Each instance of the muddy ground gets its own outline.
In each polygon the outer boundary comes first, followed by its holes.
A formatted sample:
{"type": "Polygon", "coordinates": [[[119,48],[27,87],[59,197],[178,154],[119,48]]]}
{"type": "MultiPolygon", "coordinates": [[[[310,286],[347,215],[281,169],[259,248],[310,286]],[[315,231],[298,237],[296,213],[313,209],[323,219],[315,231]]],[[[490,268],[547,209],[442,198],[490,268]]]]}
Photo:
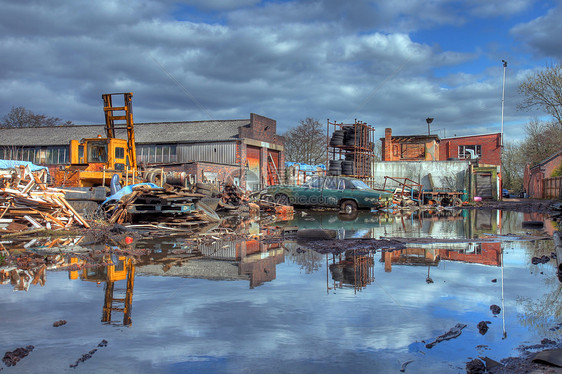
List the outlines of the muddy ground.
{"type": "Polygon", "coordinates": [[[463,206],[463,208],[472,209],[496,209],[514,211],[528,213],[551,213],[553,204],[559,201],[555,200],[524,199],[516,198],[507,198],[501,201],[486,201],[478,203],[474,203],[474,205],[463,206]]]}

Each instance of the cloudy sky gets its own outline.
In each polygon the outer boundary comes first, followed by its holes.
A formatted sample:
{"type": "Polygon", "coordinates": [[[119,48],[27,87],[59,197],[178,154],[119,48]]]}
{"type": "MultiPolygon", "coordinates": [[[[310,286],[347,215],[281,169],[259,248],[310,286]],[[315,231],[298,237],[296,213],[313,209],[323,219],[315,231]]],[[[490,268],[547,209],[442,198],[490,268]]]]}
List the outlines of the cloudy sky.
{"type": "Polygon", "coordinates": [[[70,1],[64,0],[0,0],[0,118],[13,107],[23,106],[35,113],[58,117],[80,124],[103,123],[101,93],[132,91],[135,122],[189,121],[215,119],[245,119],[252,112],[275,119],[281,134],[307,117],[349,123],[355,119],[375,125],[377,137],[382,136],[385,127],[392,127],[395,135],[427,133],[426,117],[435,117],[431,131],[441,136],[465,135],[501,131],[502,61],[507,59],[504,121],[506,140],[521,137],[523,123],[542,114],[517,111],[516,105],[520,100],[517,87],[528,73],[561,60],[562,6],[561,0],[409,0],[377,1],[189,0],[70,1]]]}

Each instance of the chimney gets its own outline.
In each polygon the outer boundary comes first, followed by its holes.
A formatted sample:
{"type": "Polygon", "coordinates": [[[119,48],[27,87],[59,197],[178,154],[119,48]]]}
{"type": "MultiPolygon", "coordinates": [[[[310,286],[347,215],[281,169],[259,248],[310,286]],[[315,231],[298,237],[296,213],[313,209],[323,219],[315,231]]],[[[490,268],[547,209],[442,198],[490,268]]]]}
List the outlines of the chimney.
{"type": "Polygon", "coordinates": [[[383,141],[383,161],[391,161],[392,159],[392,151],[391,153],[392,147],[392,141],[391,143],[392,132],[391,128],[386,128],[385,131],[385,137],[383,141]]]}

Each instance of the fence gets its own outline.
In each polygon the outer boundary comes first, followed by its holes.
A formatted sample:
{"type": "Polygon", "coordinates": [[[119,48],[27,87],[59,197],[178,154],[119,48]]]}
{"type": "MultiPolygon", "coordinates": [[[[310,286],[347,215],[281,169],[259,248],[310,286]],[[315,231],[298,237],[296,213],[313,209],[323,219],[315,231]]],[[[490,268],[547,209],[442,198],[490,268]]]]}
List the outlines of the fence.
{"type": "Polygon", "coordinates": [[[543,179],[543,198],[548,199],[556,199],[561,198],[562,177],[552,177],[543,179]]]}

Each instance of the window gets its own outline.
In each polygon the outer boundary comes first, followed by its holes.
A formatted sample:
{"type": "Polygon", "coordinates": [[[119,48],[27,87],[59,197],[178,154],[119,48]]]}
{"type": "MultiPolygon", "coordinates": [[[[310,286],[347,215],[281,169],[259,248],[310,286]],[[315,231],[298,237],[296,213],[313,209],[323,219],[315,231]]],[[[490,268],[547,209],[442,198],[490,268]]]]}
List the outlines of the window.
{"type": "Polygon", "coordinates": [[[326,181],[325,188],[328,189],[337,189],[338,181],[336,178],[327,178],[326,181]]]}
{"type": "Polygon", "coordinates": [[[313,188],[320,188],[324,179],[322,178],[316,178],[312,179],[307,183],[308,187],[313,188]]]}
{"type": "Polygon", "coordinates": [[[88,162],[107,162],[107,143],[103,142],[93,141],[95,142],[89,142],[87,147],[88,153],[88,162]]]}
{"type": "Polygon", "coordinates": [[[123,147],[116,147],[115,150],[115,158],[119,159],[123,159],[124,158],[125,152],[123,147]]]}
{"type": "Polygon", "coordinates": [[[479,145],[462,145],[458,146],[458,158],[461,159],[469,159],[473,158],[472,155],[475,158],[480,158],[481,156],[481,146],[479,145]]]}

